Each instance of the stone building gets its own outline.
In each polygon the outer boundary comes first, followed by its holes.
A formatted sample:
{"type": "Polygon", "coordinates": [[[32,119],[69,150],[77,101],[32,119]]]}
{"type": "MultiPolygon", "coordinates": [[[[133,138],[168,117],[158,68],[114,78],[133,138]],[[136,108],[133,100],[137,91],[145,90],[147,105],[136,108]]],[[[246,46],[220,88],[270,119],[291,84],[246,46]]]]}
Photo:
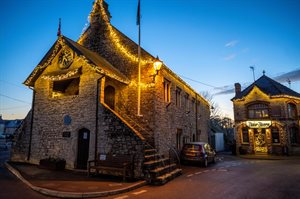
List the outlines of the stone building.
{"type": "MultiPolygon", "coordinates": [[[[90,22],[89,26],[77,42],[60,35],[49,51],[29,76],[23,84],[34,90],[32,109],[19,129],[17,143],[13,150],[12,159],[38,164],[40,159],[52,156],[66,159],[68,169],[86,169],[87,161],[95,159],[98,154],[135,154],[135,177],[139,178],[145,175],[144,166],[156,155],[148,156],[145,149],[154,148],[156,152],[168,158],[172,151],[180,150],[184,142],[192,141],[207,141],[208,123],[210,111],[208,102],[164,64],[159,67],[155,67],[159,60],[141,48],[141,84],[138,83],[138,45],[110,24],[110,15],[107,4],[102,0],[96,0],[90,15],[90,22]],[[138,108],[138,91],[140,87],[140,115],[138,108]]],[[[181,171],[175,169],[172,175],[181,171]]]]}
{"type": "Polygon", "coordinates": [[[299,114],[300,106],[300,94],[279,83],[264,75],[242,91],[239,83],[235,84],[236,96],[232,99],[234,108],[235,128],[237,149],[239,153],[244,154],[300,154],[299,114]]]}

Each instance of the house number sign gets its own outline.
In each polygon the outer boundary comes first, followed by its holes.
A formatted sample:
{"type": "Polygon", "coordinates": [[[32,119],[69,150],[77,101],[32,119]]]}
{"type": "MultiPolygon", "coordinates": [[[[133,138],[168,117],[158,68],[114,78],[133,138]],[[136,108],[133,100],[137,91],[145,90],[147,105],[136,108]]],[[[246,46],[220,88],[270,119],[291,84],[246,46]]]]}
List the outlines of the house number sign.
{"type": "Polygon", "coordinates": [[[246,121],[246,125],[250,128],[267,128],[271,126],[272,122],[270,121],[246,121]]]}

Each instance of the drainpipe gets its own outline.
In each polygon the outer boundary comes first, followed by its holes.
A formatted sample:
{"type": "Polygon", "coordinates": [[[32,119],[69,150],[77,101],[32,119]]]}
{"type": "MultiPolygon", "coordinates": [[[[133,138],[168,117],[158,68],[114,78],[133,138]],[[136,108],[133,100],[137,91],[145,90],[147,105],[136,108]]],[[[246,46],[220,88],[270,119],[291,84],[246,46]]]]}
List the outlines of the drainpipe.
{"type": "Polygon", "coordinates": [[[98,149],[97,151],[98,140],[98,108],[100,100],[99,99],[99,88],[100,80],[105,76],[100,77],[97,81],[97,89],[96,94],[97,92],[96,101],[96,115],[95,130],[95,152],[94,157],[95,161],[97,158],[98,149]]]}
{"type": "Polygon", "coordinates": [[[29,144],[27,157],[27,161],[29,161],[30,160],[31,152],[32,139],[33,125],[34,115],[35,99],[36,91],[33,89],[35,88],[29,87],[33,92],[32,102],[31,113],[30,131],[29,140],[29,144]]]}

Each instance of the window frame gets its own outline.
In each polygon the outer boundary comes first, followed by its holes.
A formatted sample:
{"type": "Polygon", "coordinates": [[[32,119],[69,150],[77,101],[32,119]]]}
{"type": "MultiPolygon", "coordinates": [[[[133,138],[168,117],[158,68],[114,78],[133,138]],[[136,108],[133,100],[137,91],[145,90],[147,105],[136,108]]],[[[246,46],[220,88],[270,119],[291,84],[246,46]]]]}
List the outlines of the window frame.
{"type": "Polygon", "coordinates": [[[242,144],[249,144],[250,143],[249,128],[245,127],[243,129],[242,127],[241,134],[241,138],[242,144]],[[246,132],[247,130],[247,141],[245,141],[244,136],[244,134],[246,134],[245,130],[246,132]]]}
{"type": "Polygon", "coordinates": [[[272,144],[280,144],[281,142],[280,136],[280,132],[278,128],[276,127],[272,127],[271,130],[271,138],[272,144]],[[275,139],[273,135],[274,134],[278,134],[278,141],[276,142],[274,142],[274,138],[275,139]],[[276,128],[276,132],[275,130],[276,128]]]}
{"type": "Polygon", "coordinates": [[[249,119],[265,119],[270,118],[270,108],[268,104],[267,103],[259,102],[255,102],[257,103],[252,103],[248,105],[247,106],[247,115],[249,119]]]}

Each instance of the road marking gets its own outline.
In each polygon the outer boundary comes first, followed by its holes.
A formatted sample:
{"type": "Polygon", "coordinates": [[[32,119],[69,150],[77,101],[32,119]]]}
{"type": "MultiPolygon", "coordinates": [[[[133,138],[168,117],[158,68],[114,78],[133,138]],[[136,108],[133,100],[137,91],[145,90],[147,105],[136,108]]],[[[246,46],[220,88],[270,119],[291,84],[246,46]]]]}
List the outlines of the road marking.
{"type": "Polygon", "coordinates": [[[231,165],[227,165],[226,168],[229,168],[230,166],[231,165]]]}
{"type": "Polygon", "coordinates": [[[216,171],[216,169],[212,169],[211,171],[216,171]]]}
{"type": "Polygon", "coordinates": [[[197,175],[203,173],[201,172],[196,172],[195,174],[197,175]]]}
{"type": "Polygon", "coordinates": [[[123,195],[125,196],[122,196],[114,198],[115,199],[124,199],[130,197],[127,195],[123,195]]]}
{"type": "Polygon", "coordinates": [[[223,171],[221,172],[229,171],[226,169],[218,169],[218,171],[223,171]]]}
{"type": "Polygon", "coordinates": [[[203,171],[204,173],[209,171],[210,170],[205,170],[203,171]]]}
{"type": "Polygon", "coordinates": [[[147,190],[142,190],[138,192],[135,192],[132,194],[137,195],[147,192],[147,190]]]}
{"type": "Polygon", "coordinates": [[[189,174],[191,175],[187,175],[187,177],[191,177],[195,174],[189,174]]]}

